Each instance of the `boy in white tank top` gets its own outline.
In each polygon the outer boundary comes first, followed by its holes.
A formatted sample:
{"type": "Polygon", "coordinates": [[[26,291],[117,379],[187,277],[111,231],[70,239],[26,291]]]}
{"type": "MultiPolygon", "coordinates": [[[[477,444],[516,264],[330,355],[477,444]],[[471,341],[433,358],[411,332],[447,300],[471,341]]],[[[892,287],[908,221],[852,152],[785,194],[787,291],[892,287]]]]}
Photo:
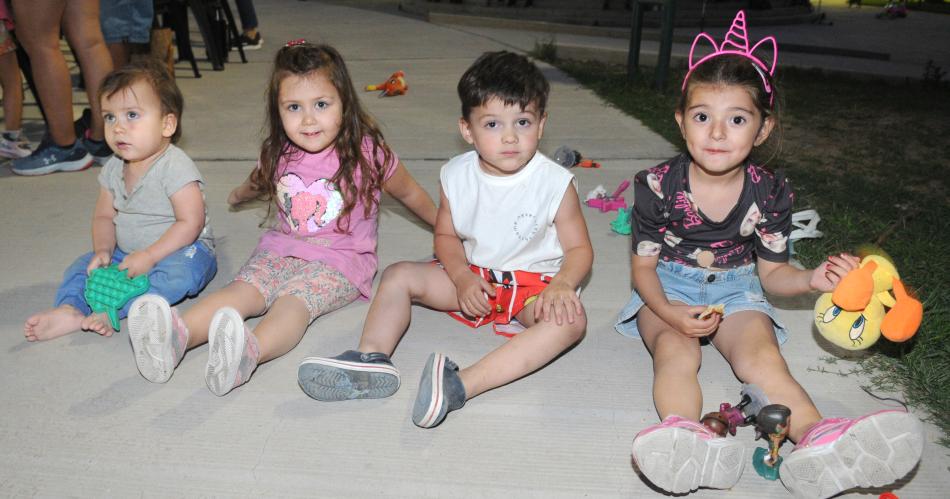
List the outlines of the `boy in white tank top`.
{"type": "Polygon", "coordinates": [[[504,51],[483,54],[463,75],[457,87],[463,108],[459,124],[461,135],[475,150],[452,158],[441,170],[441,199],[435,229],[436,263],[400,262],[386,268],[367,317],[358,348],[330,358],[305,358],[298,370],[298,383],[310,397],[324,401],[389,397],[398,389],[401,377],[389,358],[409,325],[412,303],[443,311],[473,327],[494,323],[496,332],[511,338],[474,364],[461,370],[442,353],[432,353],[423,371],[411,419],[418,427],[429,428],[440,424],[449,411],[461,408],[469,398],[518,379],[540,368],[583,338],[588,320],[576,290],[592,268],[593,253],[572,174],[537,151],[545,123],[549,84],[536,66],[525,57],[504,51]],[[504,333],[515,318],[526,329],[514,335],[504,333]]]}

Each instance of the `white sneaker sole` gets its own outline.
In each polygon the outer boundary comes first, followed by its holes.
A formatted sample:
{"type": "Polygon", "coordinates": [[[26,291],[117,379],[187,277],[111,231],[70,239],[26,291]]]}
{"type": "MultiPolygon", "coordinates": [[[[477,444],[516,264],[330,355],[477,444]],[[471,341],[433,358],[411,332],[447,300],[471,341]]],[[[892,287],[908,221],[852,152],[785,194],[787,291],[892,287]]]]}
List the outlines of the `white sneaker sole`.
{"type": "Polygon", "coordinates": [[[921,457],[923,444],[921,423],[913,415],[900,411],[872,415],[856,423],[832,444],[814,448],[806,448],[795,451],[785,458],[780,470],[780,478],[787,489],[796,497],[809,498],[826,498],[855,487],[880,487],[890,484],[903,477],[915,467],[921,457]]]}
{"type": "Polygon", "coordinates": [[[206,382],[209,389],[217,396],[224,396],[234,388],[245,345],[245,327],[243,319],[235,309],[228,307],[224,307],[216,312],[211,321],[209,328],[209,354],[206,372],[206,382]]]}
{"type": "Polygon", "coordinates": [[[164,383],[169,380],[175,369],[175,357],[172,341],[173,330],[170,306],[165,299],[157,295],[145,295],[135,300],[130,308],[128,319],[129,337],[138,369],[141,375],[148,380],[155,383],[164,383]]]}
{"type": "Polygon", "coordinates": [[[731,488],[739,479],[744,469],[746,458],[745,445],[733,438],[722,438],[704,439],[692,431],[682,428],[663,428],[635,438],[633,445],[633,457],[642,473],[655,485],[669,492],[676,493],[686,493],[701,487],[721,489],[731,488]]]}

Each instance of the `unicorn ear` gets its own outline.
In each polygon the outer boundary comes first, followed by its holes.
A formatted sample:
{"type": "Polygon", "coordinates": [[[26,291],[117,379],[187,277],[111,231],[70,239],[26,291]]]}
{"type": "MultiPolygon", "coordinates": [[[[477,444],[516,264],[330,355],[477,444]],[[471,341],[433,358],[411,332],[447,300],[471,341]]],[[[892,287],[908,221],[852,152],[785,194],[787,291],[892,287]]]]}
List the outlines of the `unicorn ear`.
{"type": "Polygon", "coordinates": [[[699,33],[693,41],[691,47],[688,58],[689,68],[691,70],[697,65],[699,61],[694,60],[694,55],[697,45],[701,39],[707,40],[712,47],[712,53],[700,56],[696,56],[696,59],[700,60],[709,55],[719,52],[719,48],[714,39],[705,33],[699,33]]]}
{"type": "Polygon", "coordinates": [[[768,71],[770,75],[774,76],[774,72],[777,62],[777,43],[774,37],[769,36],[762,39],[753,46],[748,53],[751,57],[758,59],[768,71]],[[765,59],[759,56],[755,55],[756,50],[762,46],[763,49],[767,49],[766,42],[771,44],[772,51],[771,58],[765,59]]]}

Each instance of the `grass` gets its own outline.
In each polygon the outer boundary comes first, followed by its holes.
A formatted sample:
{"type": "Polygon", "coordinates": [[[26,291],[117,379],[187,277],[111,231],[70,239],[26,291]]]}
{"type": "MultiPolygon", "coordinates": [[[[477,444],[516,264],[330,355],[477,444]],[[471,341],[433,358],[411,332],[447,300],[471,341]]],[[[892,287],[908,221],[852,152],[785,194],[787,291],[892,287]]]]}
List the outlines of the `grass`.
{"type": "MultiPolygon", "coordinates": [[[[781,142],[777,157],[769,161],[770,167],[785,169],[797,192],[796,209],[816,208],[822,217],[823,239],[801,240],[795,245],[801,262],[812,268],[828,254],[853,249],[864,243],[876,243],[892,256],[905,282],[914,287],[925,308],[924,320],[915,338],[900,345],[882,339],[862,357],[856,375],[864,376],[872,389],[902,392],[908,403],[929,413],[930,419],[944,431],[941,443],[950,447],[950,189],[950,119],[950,85],[943,81],[896,83],[853,79],[844,76],[789,68],[781,71],[778,87],[784,91],[781,142]]],[[[645,68],[637,81],[627,82],[626,67],[601,63],[553,60],[554,64],[616,106],[683,149],[683,143],[672,116],[679,90],[675,84],[662,93],[651,88],[653,69],[645,68]]],[[[684,74],[674,71],[669,81],[680,82],[684,74]]]]}

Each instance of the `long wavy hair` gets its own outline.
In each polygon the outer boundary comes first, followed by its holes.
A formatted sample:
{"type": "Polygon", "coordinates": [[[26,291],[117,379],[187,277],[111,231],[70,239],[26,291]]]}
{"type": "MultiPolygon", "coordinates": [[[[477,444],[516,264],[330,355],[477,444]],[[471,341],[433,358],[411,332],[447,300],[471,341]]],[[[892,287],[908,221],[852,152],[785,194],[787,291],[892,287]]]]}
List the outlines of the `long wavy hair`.
{"type": "Polygon", "coordinates": [[[341,127],[331,146],[335,148],[339,156],[340,164],[331,181],[341,193],[344,203],[337,221],[337,232],[349,232],[349,216],[359,200],[364,204],[364,217],[369,217],[378,204],[376,195],[382,187],[386,165],[391,163],[394,154],[386,144],[377,123],[362,107],[342,57],[335,49],[329,46],[301,42],[283,47],[277,53],[267,92],[265,128],[267,135],[262,144],[259,167],[251,174],[251,181],[260,199],[270,202],[269,211],[276,205],[276,181],[284,173],[278,170],[280,164],[305,154],[288,137],[280,118],[278,97],[281,82],[290,75],[305,76],[317,71],[322,71],[339,93],[343,109],[341,127]],[[363,139],[368,137],[372,144],[371,154],[363,154],[363,139]]]}

